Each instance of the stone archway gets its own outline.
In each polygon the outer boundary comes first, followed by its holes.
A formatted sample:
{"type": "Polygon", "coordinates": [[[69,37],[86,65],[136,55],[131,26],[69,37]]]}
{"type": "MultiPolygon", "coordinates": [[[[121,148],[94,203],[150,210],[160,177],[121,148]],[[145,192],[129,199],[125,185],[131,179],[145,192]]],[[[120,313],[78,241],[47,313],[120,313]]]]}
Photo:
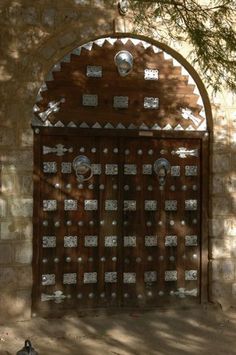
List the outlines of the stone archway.
{"type": "Polygon", "coordinates": [[[208,133],[211,116],[210,107],[206,92],[197,74],[183,58],[167,46],[141,38],[123,36],[115,37],[111,36],[95,40],[76,48],[52,68],[39,92],[34,108],[35,115],[32,122],[35,133],[34,266],[34,284],[33,301],[35,310],[47,312],[49,304],[52,312],[77,307],[153,306],[172,303],[195,303],[207,298],[207,203],[208,133]],[[75,173],[73,163],[78,155],[88,157],[92,179],[85,183],[81,183],[75,173]],[[133,58],[133,68],[128,76],[120,76],[113,58],[121,51],[128,51],[133,58]],[[170,163],[166,185],[155,174],[155,161],[163,158],[170,163]],[[137,191],[142,191],[142,198],[137,196],[137,191]]]}

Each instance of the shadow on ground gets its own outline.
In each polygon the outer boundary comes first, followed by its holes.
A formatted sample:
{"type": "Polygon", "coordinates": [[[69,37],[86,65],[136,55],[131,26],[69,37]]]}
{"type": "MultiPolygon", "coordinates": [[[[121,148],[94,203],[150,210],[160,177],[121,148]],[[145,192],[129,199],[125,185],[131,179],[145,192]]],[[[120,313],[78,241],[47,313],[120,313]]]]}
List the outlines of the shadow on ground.
{"type": "Polygon", "coordinates": [[[29,321],[5,324],[0,324],[0,354],[14,354],[24,345],[24,339],[29,338],[40,355],[49,355],[53,354],[62,355],[68,354],[73,355],[98,355],[102,354],[115,355],[150,355],[154,354],[183,355],[189,354],[214,355],[222,354],[227,355],[236,354],[236,309],[224,313],[213,305],[191,309],[139,312],[126,314],[102,315],[94,313],[93,317],[85,314],[79,317],[69,316],[59,319],[50,319],[36,318],[29,321]]]}

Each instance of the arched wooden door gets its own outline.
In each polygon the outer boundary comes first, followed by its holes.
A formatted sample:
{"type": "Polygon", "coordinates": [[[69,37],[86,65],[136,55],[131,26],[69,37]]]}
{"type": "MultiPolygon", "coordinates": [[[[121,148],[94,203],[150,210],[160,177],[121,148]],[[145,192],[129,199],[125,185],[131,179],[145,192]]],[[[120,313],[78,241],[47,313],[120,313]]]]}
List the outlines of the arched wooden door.
{"type": "Polygon", "coordinates": [[[197,303],[206,295],[206,253],[207,193],[207,156],[208,138],[205,106],[196,83],[180,62],[160,47],[136,38],[103,38],[77,48],[54,67],[40,91],[34,109],[35,116],[32,123],[35,131],[34,258],[34,278],[33,301],[34,311],[42,313],[51,312],[55,314],[63,310],[102,307],[147,307],[172,304],[197,303]],[[115,59],[119,51],[127,51],[133,58],[131,71],[125,76],[120,75],[115,59]]]}

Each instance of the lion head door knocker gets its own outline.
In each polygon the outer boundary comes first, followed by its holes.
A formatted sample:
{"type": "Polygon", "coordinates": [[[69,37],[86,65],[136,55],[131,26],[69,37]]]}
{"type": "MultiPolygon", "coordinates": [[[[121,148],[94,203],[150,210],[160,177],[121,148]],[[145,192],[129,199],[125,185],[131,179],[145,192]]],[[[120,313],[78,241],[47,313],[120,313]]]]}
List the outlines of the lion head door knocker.
{"type": "Polygon", "coordinates": [[[133,67],[133,57],[131,53],[125,50],[121,50],[123,51],[120,51],[115,55],[114,60],[117,67],[119,73],[122,77],[126,76],[132,71],[133,67]]]}
{"type": "Polygon", "coordinates": [[[166,178],[168,173],[170,172],[170,168],[171,168],[170,164],[167,160],[163,158],[158,158],[154,163],[154,170],[158,177],[159,181],[159,185],[161,186],[165,185],[166,178]]]}
{"type": "Polygon", "coordinates": [[[93,172],[90,160],[85,156],[81,155],[78,155],[73,161],[72,165],[75,171],[77,180],[79,182],[84,182],[89,180],[93,176],[93,172]]]}

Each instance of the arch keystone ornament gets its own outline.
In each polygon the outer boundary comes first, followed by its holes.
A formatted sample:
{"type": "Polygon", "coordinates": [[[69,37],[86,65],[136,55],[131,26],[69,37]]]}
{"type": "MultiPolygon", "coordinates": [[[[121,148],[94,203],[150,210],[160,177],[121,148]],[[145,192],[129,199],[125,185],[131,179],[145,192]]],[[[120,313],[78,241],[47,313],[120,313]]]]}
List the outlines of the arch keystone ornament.
{"type": "Polygon", "coordinates": [[[45,314],[59,314],[71,309],[125,307],[151,307],[171,305],[194,304],[207,299],[207,270],[208,166],[208,134],[211,124],[211,111],[207,94],[199,77],[192,67],[177,53],[165,45],[141,37],[111,36],[94,40],[77,47],[52,67],[39,91],[33,109],[32,125],[35,131],[34,140],[35,151],[34,210],[34,272],[33,305],[34,312],[45,314]],[[156,172],[156,161],[166,163],[156,172]]]}

